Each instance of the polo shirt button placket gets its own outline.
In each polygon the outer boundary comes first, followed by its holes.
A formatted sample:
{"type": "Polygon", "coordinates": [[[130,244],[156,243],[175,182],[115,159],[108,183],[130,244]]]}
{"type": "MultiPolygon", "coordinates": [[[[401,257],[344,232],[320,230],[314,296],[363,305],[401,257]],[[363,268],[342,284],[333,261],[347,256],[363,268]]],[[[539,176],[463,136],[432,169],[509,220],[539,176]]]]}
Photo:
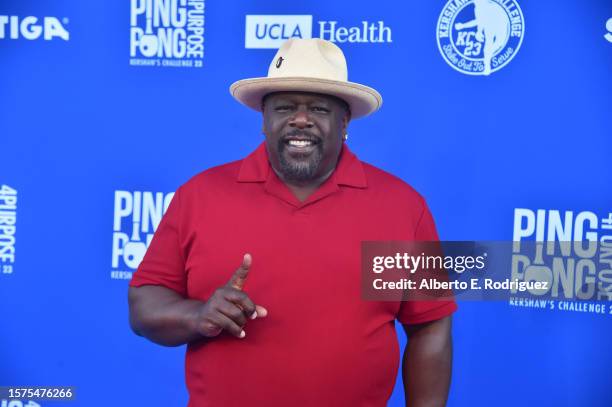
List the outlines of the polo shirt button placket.
{"type": "Polygon", "coordinates": [[[303,208],[298,208],[294,209],[292,214],[295,219],[306,219],[311,216],[310,215],[309,211],[303,208]]]}
{"type": "Polygon", "coordinates": [[[299,240],[307,239],[310,234],[309,232],[311,228],[310,226],[311,218],[309,211],[304,208],[294,208],[292,212],[292,226],[298,236],[295,237],[299,240]]]}

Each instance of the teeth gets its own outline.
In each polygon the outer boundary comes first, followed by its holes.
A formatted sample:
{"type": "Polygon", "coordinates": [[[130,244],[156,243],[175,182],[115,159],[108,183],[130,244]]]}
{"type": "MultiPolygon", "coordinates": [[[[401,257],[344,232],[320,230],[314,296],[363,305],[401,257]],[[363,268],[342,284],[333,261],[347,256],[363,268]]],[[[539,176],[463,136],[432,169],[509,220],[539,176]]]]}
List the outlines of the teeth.
{"type": "Polygon", "coordinates": [[[289,145],[299,147],[304,147],[312,145],[312,143],[311,141],[303,140],[289,140],[289,145]]]}

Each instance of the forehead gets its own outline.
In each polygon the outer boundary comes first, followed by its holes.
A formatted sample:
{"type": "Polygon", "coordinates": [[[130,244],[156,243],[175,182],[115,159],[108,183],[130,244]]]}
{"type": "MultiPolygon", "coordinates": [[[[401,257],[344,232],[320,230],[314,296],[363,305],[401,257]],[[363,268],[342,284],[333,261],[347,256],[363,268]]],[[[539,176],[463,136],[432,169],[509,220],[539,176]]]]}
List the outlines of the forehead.
{"type": "Polygon", "coordinates": [[[268,102],[273,103],[279,101],[297,103],[324,103],[330,105],[336,105],[340,107],[345,107],[348,105],[343,100],[331,95],[307,92],[284,91],[282,92],[276,92],[268,94],[264,97],[263,102],[266,103],[268,102]]]}

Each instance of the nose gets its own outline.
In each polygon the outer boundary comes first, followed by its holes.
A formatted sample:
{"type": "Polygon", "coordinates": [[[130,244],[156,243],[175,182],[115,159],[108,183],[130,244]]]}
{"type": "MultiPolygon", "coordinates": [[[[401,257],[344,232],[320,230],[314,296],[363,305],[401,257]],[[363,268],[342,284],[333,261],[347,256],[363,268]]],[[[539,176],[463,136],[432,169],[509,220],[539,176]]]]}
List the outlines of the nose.
{"type": "Polygon", "coordinates": [[[299,106],[296,111],[292,118],[291,118],[289,122],[289,126],[294,127],[301,129],[310,128],[314,125],[309,116],[307,108],[304,106],[299,106]]]}

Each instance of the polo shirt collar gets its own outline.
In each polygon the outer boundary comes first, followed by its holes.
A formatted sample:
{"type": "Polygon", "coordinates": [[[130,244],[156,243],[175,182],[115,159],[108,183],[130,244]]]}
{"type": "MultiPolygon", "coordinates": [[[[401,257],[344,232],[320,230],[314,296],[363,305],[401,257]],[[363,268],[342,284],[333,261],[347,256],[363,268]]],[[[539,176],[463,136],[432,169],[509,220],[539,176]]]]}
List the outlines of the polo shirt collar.
{"type": "Polygon", "coordinates": [[[301,207],[320,199],[330,194],[339,190],[339,186],[346,186],[356,188],[367,188],[367,183],[362,163],[350,150],[346,144],[344,144],[336,168],[330,177],[304,202],[299,202],[273,170],[270,165],[265,142],[262,142],[257,149],[243,160],[237,178],[237,182],[246,183],[255,183],[259,182],[264,183],[267,191],[295,206],[301,207]]]}
{"type": "Polygon", "coordinates": [[[237,179],[238,182],[265,182],[271,170],[270,166],[268,162],[267,153],[264,142],[259,145],[258,148],[251,153],[245,158],[242,161],[237,179]]]}
{"type": "Polygon", "coordinates": [[[351,152],[346,143],[344,143],[337,166],[333,174],[338,185],[343,185],[358,188],[367,188],[367,182],[362,163],[355,154],[351,152]]]}

